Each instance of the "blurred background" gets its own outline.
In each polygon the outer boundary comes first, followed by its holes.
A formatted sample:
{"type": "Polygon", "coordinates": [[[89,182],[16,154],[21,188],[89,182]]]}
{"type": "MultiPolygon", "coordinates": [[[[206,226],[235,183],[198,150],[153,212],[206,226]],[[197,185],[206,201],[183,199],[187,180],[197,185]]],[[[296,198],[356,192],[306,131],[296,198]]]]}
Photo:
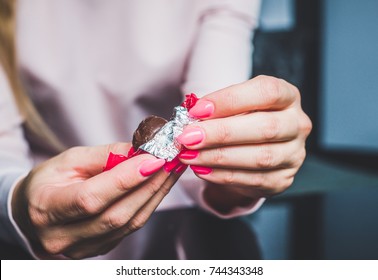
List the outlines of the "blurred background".
{"type": "Polygon", "coordinates": [[[271,199],[255,214],[246,219],[257,234],[264,259],[378,259],[378,56],[378,0],[355,1],[351,0],[263,0],[261,23],[254,39],[255,48],[254,57],[254,76],[260,74],[274,75],[285,79],[298,86],[302,94],[304,110],[309,114],[315,127],[308,141],[308,156],[293,185],[287,192],[271,199]]]}

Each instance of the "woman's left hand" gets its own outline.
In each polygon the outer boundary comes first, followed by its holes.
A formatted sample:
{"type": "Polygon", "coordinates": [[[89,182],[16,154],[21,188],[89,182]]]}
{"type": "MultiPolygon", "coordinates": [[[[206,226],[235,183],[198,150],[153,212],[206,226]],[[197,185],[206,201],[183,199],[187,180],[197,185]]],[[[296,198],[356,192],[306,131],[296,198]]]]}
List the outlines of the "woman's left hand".
{"type": "Polygon", "coordinates": [[[300,93],[296,87],[283,80],[266,76],[260,76],[243,83],[231,86],[207,95],[200,99],[190,111],[191,115],[202,120],[187,127],[178,139],[188,150],[181,153],[180,158],[183,163],[190,165],[197,176],[207,181],[209,186],[205,197],[213,204],[226,211],[229,207],[239,204],[245,204],[262,197],[266,197],[283,192],[292,184],[295,175],[305,159],[305,142],[312,128],[312,124],[309,118],[302,110],[300,100],[300,93]]]}

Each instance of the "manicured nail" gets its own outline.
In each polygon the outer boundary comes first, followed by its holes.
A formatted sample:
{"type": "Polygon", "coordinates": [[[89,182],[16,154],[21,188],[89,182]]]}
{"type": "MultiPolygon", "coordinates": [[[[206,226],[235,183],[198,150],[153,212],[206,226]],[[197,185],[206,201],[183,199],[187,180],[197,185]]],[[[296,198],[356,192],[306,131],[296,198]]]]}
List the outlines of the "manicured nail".
{"type": "Polygon", "coordinates": [[[196,173],[202,175],[206,175],[212,172],[212,168],[203,166],[200,166],[190,165],[190,168],[196,173]]]}
{"type": "Polygon", "coordinates": [[[179,154],[179,158],[182,159],[189,160],[194,159],[199,155],[199,151],[195,150],[184,150],[179,154]]]}
{"type": "Polygon", "coordinates": [[[179,164],[177,168],[175,169],[175,173],[180,173],[184,171],[186,169],[187,165],[185,164],[181,164],[183,163],[179,164]]]}
{"type": "Polygon", "coordinates": [[[198,118],[206,118],[212,115],[214,111],[214,105],[211,101],[203,100],[199,100],[194,107],[193,107],[189,110],[189,114],[191,117],[198,118]]]}
{"type": "Polygon", "coordinates": [[[169,161],[164,164],[164,170],[168,173],[169,173],[174,169],[180,164],[180,162],[178,158],[179,157],[175,157],[172,161],[169,161]]]}
{"type": "Polygon", "coordinates": [[[139,170],[140,174],[146,177],[151,175],[157,171],[165,164],[165,160],[163,159],[150,159],[152,160],[147,160],[142,163],[139,170]]]}
{"type": "Polygon", "coordinates": [[[204,134],[201,128],[197,127],[188,127],[186,128],[185,128],[182,134],[177,137],[178,142],[184,145],[188,145],[189,146],[199,144],[204,138],[204,134]]]}

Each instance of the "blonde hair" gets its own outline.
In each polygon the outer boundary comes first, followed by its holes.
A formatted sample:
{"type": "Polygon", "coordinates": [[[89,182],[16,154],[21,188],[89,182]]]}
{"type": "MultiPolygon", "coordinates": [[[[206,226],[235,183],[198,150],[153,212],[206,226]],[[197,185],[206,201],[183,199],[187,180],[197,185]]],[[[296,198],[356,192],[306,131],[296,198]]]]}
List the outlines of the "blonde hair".
{"type": "Polygon", "coordinates": [[[25,127],[34,135],[58,152],[62,151],[64,147],[56,136],[43,120],[30,99],[23,89],[19,75],[16,50],[15,34],[16,22],[16,0],[0,0],[0,62],[7,76],[19,110],[25,122],[25,127]]]}

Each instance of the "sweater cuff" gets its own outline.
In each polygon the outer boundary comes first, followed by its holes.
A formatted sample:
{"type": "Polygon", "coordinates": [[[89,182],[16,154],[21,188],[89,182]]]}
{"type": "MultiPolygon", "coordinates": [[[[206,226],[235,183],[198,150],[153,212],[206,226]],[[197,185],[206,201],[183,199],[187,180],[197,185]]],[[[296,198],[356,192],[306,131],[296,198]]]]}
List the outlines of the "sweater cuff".
{"type": "Polygon", "coordinates": [[[18,226],[16,222],[13,218],[12,207],[12,201],[13,193],[18,183],[25,178],[28,174],[29,173],[24,173],[16,179],[11,187],[9,191],[7,204],[9,220],[13,227],[12,229],[16,234],[18,242],[23,248],[25,248],[34,259],[39,259],[34,252],[31,246],[29,241],[18,226]]]}
{"type": "Polygon", "coordinates": [[[19,242],[17,235],[11,222],[9,218],[9,205],[10,198],[13,193],[13,190],[18,181],[18,178],[20,178],[24,175],[24,171],[16,170],[14,171],[8,171],[0,176],[0,225],[1,223],[0,230],[0,239],[6,242],[14,244],[18,244],[19,242]]]}
{"type": "Polygon", "coordinates": [[[204,198],[204,193],[206,186],[201,186],[203,187],[199,188],[197,200],[200,206],[200,207],[213,214],[221,218],[225,219],[229,219],[242,216],[251,214],[258,210],[264,202],[267,199],[263,198],[260,198],[253,201],[248,205],[243,207],[234,207],[230,212],[226,213],[222,213],[210,206],[204,198]]]}
{"type": "Polygon", "coordinates": [[[29,242],[18,226],[14,219],[13,219],[11,203],[14,191],[18,183],[27,176],[28,172],[22,171],[24,172],[16,172],[6,176],[7,185],[3,182],[0,197],[5,198],[1,203],[1,217],[0,221],[5,226],[3,227],[4,231],[0,230],[0,235],[5,232],[5,235],[1,237],[8,242],[20,245],[27,251],[28,251],[31,256],[36,259],[37,258],[33,251],[29,242]],[[9,186],[9,188],[6,187],[9,186]]]}
{"type": "Polygon", "coordinates": [[[183,184],[185,190],[188,194],[196,203],[199,207],[210,213],[214,214],[214,215],[224,219],[229,219],[242,216],[251,214],[258,210],[264,202],[265,202],[266,198],[260,198],[253,201],[248,205],[243,207],[237,207],[233,208],[230,212],[226,213],[222,213],[218,211],[208,204],[204,197],[205,187],[206,189],[206,183],[204,180],[200,179],[192,173],[192,172],[188,174],[189,171],[187,170],[183,177],[181,181],[183,184]]]}

